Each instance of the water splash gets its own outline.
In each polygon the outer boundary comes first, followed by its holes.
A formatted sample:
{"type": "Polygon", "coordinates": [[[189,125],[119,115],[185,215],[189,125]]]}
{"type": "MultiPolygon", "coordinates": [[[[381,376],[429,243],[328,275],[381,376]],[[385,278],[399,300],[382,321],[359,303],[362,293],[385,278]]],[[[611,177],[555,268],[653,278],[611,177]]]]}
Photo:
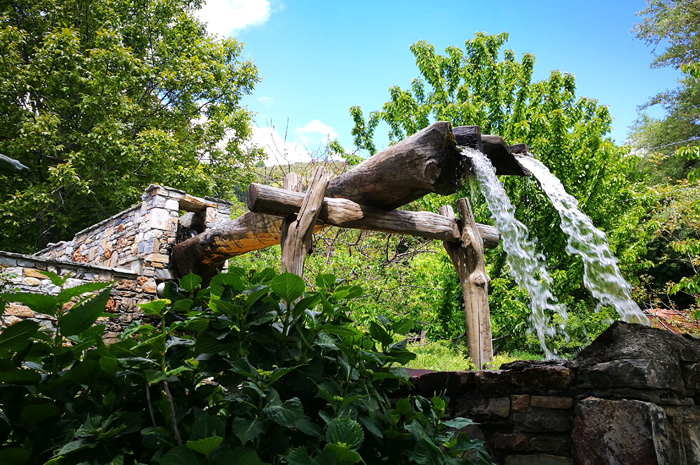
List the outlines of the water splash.
{"type": "Polygon", "coordinates": [[[536,252],[535,243],[529,239],[529,229],[514,217],[515,210],[495,173],[495,169],[484,154],[469,148],[461,148],[462,154],[469,158],[496,226],[499,231],[503,247],[507,255],[506,259],[512,275],[520,287],[525,289],[530,297],[531,319],[540,343],[548,358],[554,358],[554,354],[546,346],[545,335],[553,336],[557,333],[555,326],[551,324],[548,312],[554,312],[560,315],[563,322],[560,327],[563,333],[567,318],[567,313],[564,305],[557,303],[550,289],[551,279],[544,265],[544,257],[536,252]]]}
{"type": "Polygon", "coordinates": [[[568,236],[567,253],[580,255],[584,265],[584,284],[591,294],[603,304],[614,307],[622,319],[628,322],[649,323],[638,306],[631,298],[631,286],[622,276],[617,265],[617,259],[609,249],[605,233],[595,227],[589,217],[579,210],[577,200],[566,192],[561,182],[549,170],[544,164],[531,157],[518,157],[518,162],[533,174],[561,217],[561,228],[568,236]]]}

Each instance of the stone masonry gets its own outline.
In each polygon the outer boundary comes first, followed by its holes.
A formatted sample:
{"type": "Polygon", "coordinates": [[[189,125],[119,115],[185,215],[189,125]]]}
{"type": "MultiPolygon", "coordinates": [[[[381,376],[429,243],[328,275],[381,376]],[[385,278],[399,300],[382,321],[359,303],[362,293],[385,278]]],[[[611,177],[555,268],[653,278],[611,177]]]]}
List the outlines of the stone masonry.
{"type": "Polygon", "coordinates": [[[444,393],[450,399],[448,415],[468,417],[479,423],[467,432],[485,441],[492,457],[502,465],[700,465],[700,340],[645,326],[616,322],[572,361],[514,362],[492,371],[418,373],[412,378],[414,391],[429,397],[436,393],[444,393]]]}
{"type": "MultiPolygon", "coordinates": [[[[106,311],[114,314],[113,318],[104,318],[102,322],[107,325],[107,337],[114,337],[134,320],[143,317],[137,304],[156,299],[157,283],[174,278],[170,268],[170,251],[176,243],[217,224],[229,220],[230,202],[209,197],[199,198],[173,188],[150,185],[142,195],[142,202],[76,234],[72,240],[53,244],[31,256],[0,251],[0,263],[3,273],[10,275],[9,287],[24,292],[56,294],[61,290],[39,271],[50,271],[62,276],[70,276],[64,285],[71,287],[87,282],[102,281],[115,282],[106,311]]],[[[11,303],[0,320],[0,330],[24,318],[31,318],[50,329],[54,323],[49,315],[37,315],[26,307],[11,303]]]]}
{"type": "Polygon", "coordinates": [[[200,198],[189,195],[183,191],[151,184],[142,195],[142,202],[97,224],[77,233],[72,240],[53,244],[33,255],[37,257],[111,268],[129,269],[142,276],[153,277],[160,280],[173,279],[169,270],[170,260],[170,251],[176,242],[178,233],[178,220],[183,212],[190,212],[200,217],[203,228],[208,228],[218,223],[229,220],[230,212],[230,202],[209,197],[200,198]]]}

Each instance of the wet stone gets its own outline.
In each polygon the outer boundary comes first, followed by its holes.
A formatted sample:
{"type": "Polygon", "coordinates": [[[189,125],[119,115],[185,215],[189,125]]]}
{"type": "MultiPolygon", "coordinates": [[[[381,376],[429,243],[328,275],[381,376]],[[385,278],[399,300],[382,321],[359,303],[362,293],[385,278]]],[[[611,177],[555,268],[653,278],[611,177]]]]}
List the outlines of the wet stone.
{"type": "Polygon", "coordinates": [[[664,410],[658,406],[651,403],[634,400],[623,400],[615,401],[596,398],[586,398],[577,405],[572,437],[574,445],[574,457],[578,462],[593,465],[621,464],[654,465],[681,463],[672,448],[672,432],[664,410]]]}
{"type": "Polygon", "coordinates": [[[566,432],[570,430],[572,421],[570,412],[563,410],[559,410],[536,408],[531,407],[524,411],[514,412],[512,419],[515,424],[524,431],[533,432],[566,432]]]}

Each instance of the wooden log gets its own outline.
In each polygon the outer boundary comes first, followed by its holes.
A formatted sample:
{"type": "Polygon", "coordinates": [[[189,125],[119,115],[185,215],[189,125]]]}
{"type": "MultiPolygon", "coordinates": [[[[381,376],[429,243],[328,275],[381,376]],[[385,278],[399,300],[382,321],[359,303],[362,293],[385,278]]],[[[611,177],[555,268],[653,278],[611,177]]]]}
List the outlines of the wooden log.
{"type": "Polygon", "coordinates": [[[468,166],[467,162],[457,149],[455,140],[449,122],[437,122],[367,159],[351,170],[331,180],[326,193],[327,197],[344,198],[362,204],[390,210],[406,204],[429,193],[447,195],[458,191],[462,185],[462,180],[468,166]]]}
{"type": "Polygon", "coordinates": [[[224,264],[226,259],[252,251],[268,247],[280,243],[280,229],[282,221],[279,217],[249,212],[234,220],[227,222],[210,229],[175,246],[171,253],[171,262],[179,277],[192,272],[202,277],[206,283],[224,264]]]}
{"type": "MultiPolygon", "coordinates": [[[[433,192],[443,195],[454,193],[461,188],[463,178],[469,167],[468,159],[459,153],[450,124],[446,122],[437,122],[406,139],[376,154],[351,170],[331,180],[326,191],[328,197],[349,199],[359,204],[391,210],[433,192]]],[[[171,262],[176,272],[181,276],[191,271],[203,277],[214,275],[227,258],[270,246],[278,243],[281,220],[273,218],[257,217],[253,212],[230,222],[211,229],[193,238],[175,245],[171,254],[171,262]]],[[[461,143],[478,148],[482,137],[477,128],[471,127],[472,139],[461,143]]]]}
{"type": "MultiPolygon", "coordinates": [[[[301,179],[297,173],[288,173],[283,178],[283,190],[300,193],[303,189],[303,185],[301,179]]],[[[289,229],[289,225],[294,221],[297,211],[290,213],[283,218],[280,227],[280,240],[279,242],[282,249],[286,241],[286,236],[289,229]]],[[[284,272],[284,265],[282,265],[282,272],[284,272]]]]}
{"type": "Polygon", "coordinates": [[[313,230],[320,213],[320,209],[330,177],[329,172],[323,167],[319,166],[315,170],[303,201],[295,220],[284,225],[285,230],[282,231],[283,242],[281,259],[283,272],[289,272],[303,277],[303,267],[306,256],[311,246],[313,230]]]}
{"type": "Polygon", "coordinates": [[[461,147],[468,147],[473,148],[482,152],[487,156],[496,170],[496,175],[507,175],[530,176],[529,172],[521,167],[515,158],[514,154],[526,153],[528,149],[526,144],[519,144],[508,146],[500,136],[490,135],[481,135],[480,130],[478,126],[462,126],[453,128],[453,131],[457,145],[461,147]]]}
{"type": "MultiPolygon", "coordinates": [[[[483,244],[469,204],[466,199],[459,199],[456,204],[460,213],[462,228],[461,243],[442,242],[457,271],[464,299],[465,325],[469,354],[477,369],[481,369],[485,364],[493,362],[492,340],[488,302],[488,277],[485,270],[485,265],[483,244]]],[[[452,207],[446,206],[439,210],[440,214],[448,218],[454,218],[452,207]]]]}
{"type": "MultiPolygon", "coordinates": [[[[359,204],[350,200],[325,197],[318,219],[324,223],[335,226],[410,235],[452,242],[459,242],[461,234],[454,220],[429,212],[414,212],[397,210],[387,211],[374,207],[359,204]]],[[[249,187],[247,193],[247,204],[249,209],[255,212],[285,217],[297,212],[303,201],[303,194],[253,183],[249,187]]],[[[491,226],[479,224],[477,226],[487,248],[496,248],[499,241],[499,231],[491,226]]]]}

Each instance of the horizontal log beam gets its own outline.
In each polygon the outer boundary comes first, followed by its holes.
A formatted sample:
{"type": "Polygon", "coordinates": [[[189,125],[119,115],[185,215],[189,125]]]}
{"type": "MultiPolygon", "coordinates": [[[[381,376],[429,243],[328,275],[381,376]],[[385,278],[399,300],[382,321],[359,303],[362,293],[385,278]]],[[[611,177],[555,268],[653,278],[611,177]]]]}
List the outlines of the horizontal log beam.
{"type": "MultiPolygon", "coordinates": [[[[396,210],[388,211],[374,207],[360,204],[346,199],[338,199],[325,197],[319,215],[319,220],[326,224],[341,227],[385,232],[416,236],[451,242],[460,242],[461,233],[456,222],[441,215],[428,212],[415,212],[396,210]]],[[[254,212],[284,217],[296,214],[303,202],[304,194],[253,183],[249,187],[247,193],[248,208],[254,212]]],[[[484,240],[484,248],[495,248],[499,241],[499,233],[495,227],[479,224],[479,231],[484,240]]]]}

